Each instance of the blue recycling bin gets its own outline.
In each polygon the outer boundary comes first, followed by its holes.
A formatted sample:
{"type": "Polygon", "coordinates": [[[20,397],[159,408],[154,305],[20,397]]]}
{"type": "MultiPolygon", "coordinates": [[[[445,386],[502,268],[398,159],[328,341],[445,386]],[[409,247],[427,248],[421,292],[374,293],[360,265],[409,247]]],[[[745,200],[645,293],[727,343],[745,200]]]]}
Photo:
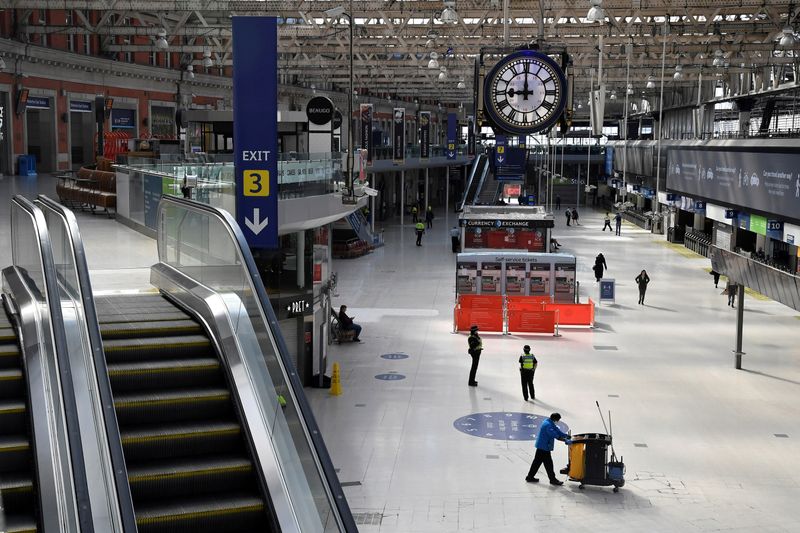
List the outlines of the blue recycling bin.
{"type": "Polygon", "coordinates": [[[23,176],[33,177],[37,176],[36,167],[36,160],[35,156],[31,155],[19,155],[18,158],[18,175],[23,176]]]}

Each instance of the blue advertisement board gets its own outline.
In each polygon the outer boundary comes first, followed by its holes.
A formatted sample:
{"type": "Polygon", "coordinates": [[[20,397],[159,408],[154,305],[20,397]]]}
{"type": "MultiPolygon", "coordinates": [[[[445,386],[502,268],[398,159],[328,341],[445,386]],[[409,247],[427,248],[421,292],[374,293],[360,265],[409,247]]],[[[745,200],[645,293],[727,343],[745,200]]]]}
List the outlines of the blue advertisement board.
{"type": "Polygon", "coordinates": [[[277,29],[275,17],[233,17],[233,30],[234,66],[233,70],[234,96],[234,156],[237,199],[236,218],[251,248],[278,248],[278,243],[277,106],[277,29]]]}
{"type": "Polygon", "coordinates": [[[132,109],[112,109],[111,114],[111,124],[112,128],[133,129],[136,127],[136,111],[132,109]]]}
{"type": "Polygon", "coordinates": [[[599,287],[600,293],[599,302],[608,301],[615,302],[615,280],[603,278],[599,282],[599,287]]]}
{"type": "Polygon", "coordinates": [[[447,149],[446,154],[447,160],[455,160],[457,153],[456,147],[457,139],[457,119],[455,113],[449,113],[447,119],[447,149]]]}
{"type": "Polygon", "coordinates": [[[767,220],[766,234],[768,238],[769,237],[778,240],[783,240],[784,226],[784,222],[777,220],[767,220]]]}

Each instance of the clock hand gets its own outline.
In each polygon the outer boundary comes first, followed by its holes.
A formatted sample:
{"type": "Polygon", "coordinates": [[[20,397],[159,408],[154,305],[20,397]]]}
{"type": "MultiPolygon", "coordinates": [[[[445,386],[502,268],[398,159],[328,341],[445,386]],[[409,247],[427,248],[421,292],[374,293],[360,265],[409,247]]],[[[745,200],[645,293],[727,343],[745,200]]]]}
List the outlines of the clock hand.
{"type": "Polygon", "coordinates": [[[529,95],[533,94],[532,91],[529,91],[528,84],[528,78],[527,73],[525,74],[524,85],[522,94],[524,100],[527,100],[529,95]]]}

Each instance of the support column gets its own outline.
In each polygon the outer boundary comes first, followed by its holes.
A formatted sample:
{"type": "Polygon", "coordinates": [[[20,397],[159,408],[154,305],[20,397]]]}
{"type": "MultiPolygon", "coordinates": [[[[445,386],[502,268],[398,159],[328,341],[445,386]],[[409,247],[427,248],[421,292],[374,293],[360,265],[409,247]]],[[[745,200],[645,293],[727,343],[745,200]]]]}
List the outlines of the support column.
{"type": "Polygon", "coordinates": [[[405,195],[404,191],[405,181],[405,172],[401,170],[400,177],[400,224],[402,228],[404,221],[404,203],[405,195]]]}
{"type": "Polygon", "coordinates": [[[297,277],[297,286],[301,289],[305,287],[305,231],[300,231],[296,233],[297,243],[296,273],[297,277]]]}
{"type": "Polygon", "coordinates": [[[450,166],[446,166],[446,176],[445,199],[445,227],[448,227],[449,219],[449,199],[450,177],[450,166]]]}
{"type": "Polygon", "coordinates": [[[427,211],[427,206],[430,205],[429,198],[429,168],[425,168],[425,181],[424,198],[425,204],[422,208],[420,213],[424,216],[427,211]]]}
{"type": "Polygon", "coordinates": [[[745,353],[742,351],[743,331],[744,303],[745,287],[738,283],[735,287],[737,291],[738,306],[737,309],[737,323],[736,344],[736,348],[734,352],[735,356],[735,369],[742,369],[742,357],[745,353]]]}

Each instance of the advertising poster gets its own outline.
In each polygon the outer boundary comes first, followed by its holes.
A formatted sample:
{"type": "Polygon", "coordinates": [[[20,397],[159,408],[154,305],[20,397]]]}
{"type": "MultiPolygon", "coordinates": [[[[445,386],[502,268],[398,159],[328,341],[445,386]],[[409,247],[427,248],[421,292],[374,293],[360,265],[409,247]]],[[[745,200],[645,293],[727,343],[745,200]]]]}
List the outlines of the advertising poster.
{"type": "Polygon", "coordinates": [[[669,149],[667,163],[667,184],[669,189],[678,192],[707,198],[711,200],[769,213],[778,214],[796,220],[800,219],[800,152],[766,152],[669,149]]]}
{"type": "Polygon", "coordinates": [[[529,295],[534,296],[546,296],[550,294],[550,280],[551,274],[550,265],[548,264],[530,263],[529,286],[530,288],[529,295]]]}
{"type": "Polygon", "coordinates": [[[459,294],[477,294],[477,262],[458,262],[456,272],[457,270],[456,291],[459,294]]]}
{"type": "Polygon", "coordinates": [[[405,159],[405,147],[406,143],[405,136],[405,108],[394,108],[393,113],[393,133],[392,137],[393,155],[393,159],[395,163],[402,164],[405,159]]]}
{"type": "Polygon", "coordinates": [[[599,281],[599,302],[608,301],[613,303],[615,300],[615,279],[610,279],[604,278],[599,281]]]}
{"type": "Polygon", "coordinates": [[[360,104],[360,146],[362,150],[366,150],[366,160],[369,165],[372,161],[373,149],[372,124],[373,114],[373,105],[368,103],[366,104],[360,104]]]}
{"type": "Polygon", "coordinates": [[[502,273],[501,268],[502,264],[499,262],[483,262],[481,265],[480,275],[481,281],[481,294],[501,294],[501,277],[502,273]]]}
{"type": "Polygon", "coordinates": [[[447,143],[446,156],[447,160],[456,160],[457,150],[456,146],[457,142],[457,118],[455,113],[449,113],[447,119],[447,143]]]}
{"type": "Polygon", "coordinates": [[[520,296],[525,295],[525,284],[526,278],[525,263],[510,263],[506,263],[506,274],[505,278],[506,288],[506,294],[510,296],[520,296]]]}
{"type": "Polygon", "coordinates": [[[419,117],[419,121],[420,133],[419,137],[420,141],[420,159],[428,159],[430,156],[430,136],[431,116],[431,112],[420,112],[419,117]]]}
{"type": "Polygon", "coordinates": [[[555,302],[574,302],[575,272],[575,264],[555,264],[555,277],[554,298],[555,302]]]}

